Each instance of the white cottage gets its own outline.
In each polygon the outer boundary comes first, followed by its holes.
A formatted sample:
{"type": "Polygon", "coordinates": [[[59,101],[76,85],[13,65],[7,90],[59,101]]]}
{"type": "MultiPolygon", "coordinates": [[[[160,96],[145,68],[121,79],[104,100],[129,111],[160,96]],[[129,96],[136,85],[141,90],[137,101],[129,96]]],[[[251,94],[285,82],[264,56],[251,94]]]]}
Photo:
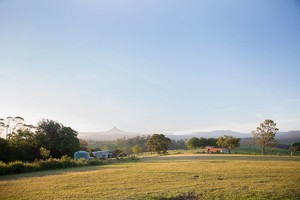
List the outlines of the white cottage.
{"type": "Polygon", "coordinates": [[[106,159],[107,158],[111,158],[112,157],[112,153],[108,150],[104,150],[102,151],[98,151],[92,152],[93,155],[98,158],[102,158],[106,159]]]}

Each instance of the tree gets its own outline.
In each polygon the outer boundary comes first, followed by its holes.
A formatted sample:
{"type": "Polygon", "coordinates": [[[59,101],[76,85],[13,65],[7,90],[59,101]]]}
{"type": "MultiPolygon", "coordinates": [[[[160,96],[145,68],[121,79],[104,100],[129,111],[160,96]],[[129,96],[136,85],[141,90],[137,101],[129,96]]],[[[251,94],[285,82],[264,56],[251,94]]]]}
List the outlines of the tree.
{"type": "Polygon", "coordinates": [[[217,145],[216,141],[217,143],[217,139],[215,138],[208,138],[207,141],[207,145],[210,146],[216,146],[217,145]]]}
{"type": "Polygon", "coordinates": [[[290,149],[291,153],[291,155],[292,157],[294,152],[295,154],[295,152],[300,150],[300,142],[299,142],[292,144],[289,149],[290,149]]]}
{"type": "Polygon", "coordinates": [[[244,142],[244,144],[249,146],[250,150],[252,149],[252,148],[255,144],[256,143],[254,139],[252,138],[250,138],[244,142]]]}
{"type": "Polygon", "coordinates": [[[166,137],[162,134],[153,134],[149,139],[147,142],[147,147],[149,151],[156,151],[159,155],[161,152],[166,153],[167,149],[168,149],[168,145],[171,143],[171,139],[166,137]]]}
{"type": "Polygon", "coordinates": [[[112,158],[113,157],[118,158],[119,157],[123,157],[127,155],[126,153],[119,149],[115,149],[113,152],[112,158]]]}
{"type": "Polygon", "coordinates": [[[232,149],[234,149],[240,146],[240,138],[238,138],[231,136],[224,135],[224,137],[222,137],[222,136],[218,138],[217,144],[222,147],[227,148],[229,152],[230,153],[232,149]]]}
{"type": "Polygon", "coordinates": [[[197,149],[195,148],[200,147],[200,139],[195,137],[194,137],[190,139],[187,143],[189,149],[197,149]]]}
{"type": "Polygon", "coordinates": [[[39,155],[37,145],[36,136],[33,132],[28,129],[18,129],[17,131],[12,133],[8,135],[7,141],[8,141],[11,152],[11,160],[30,161],[34,161],[39,155]]]}
{"type": "Polygon", "coordinates": [[[202,137],[198,140],[200,140],[200,147],[205,148],[203,147],[207,146],[207,139],[203,137],[202,137]]]}
{"type": "Polygon", "coordinates": [[[79,139],[80,146],[80,150],[87,151],[88,151],[88,142],[82,139],[79,139]]]}
{"type": "Polygon", "coordinates": [[[46,160],[50,155],[50,150],[45,149],[47,148],[41,147],[40,150],[40,155],[46,160]]]}
{"type": "Polygon", "coordinates": [[[272,147],[276,146],[277,142],[275,138],[276,134],[279,129],[277,127],[276,129],[276,124],[273,120],[269,119],[266,119],[265,121],[260,124],[261,125],[257,127],[256,130],[252,131],[253,136],[256,141],[257,144],[262,147],[262,154],[265,154],[266,152],[266,147],[272,147]]]}
{"type": "Polygon", "coordinates": [[[9,146],[8,141],[2,138],[0,138],[0,161],[7,162],[9,161],[10,150],[9,146]]]}
{"type": "Polygon", "coordinates": [[[179,140],[172,140],[169,146],[168,147],[168,148],[173,150],[176,149],[187,149],[187,144],[186,140],[181,139],[179,140]]]}
{"type": "Polygon", "coordinates": [[[135,154],[141,153],[140,152],[141,150],[139,146],[137,145],[136,145],[132,148],[132,152],[135,154]]]}
{"type": "Polygon", "coordinates": [[[138,145],[140,147],[140,151],[146,151],[147,147],[147,140],[151,137],[143,136],[135,136],[137,137],[130,138],[126,138],[124,137],[120,139],[117,139],[117,145],[116,143],[117,148],[118,148],[127,154],[131,153],[132,152],[132,148],[136,145],[138,145]]]}
{"type": "Polygon", "coordinates": [[[4,133],[5,135],[6,140],[8,136],[19,129],[23,127],[30,126],[24,124],[24,119],[22,117],[16,116],[18,117],[8,117],[4,119],[0,119],[0,133],[4,133]]]}
{"type": "Polygon", "coordinates": [[[52,120],[42,120],[38,125],[36,135],[37,133],[37,138],[39,146],[50,150],[51,153],[50,153],[53,158],[59,158],[64,155],[73,156],[74,152],[79,150],[80,149],[80,145],[79,140],[77,137],[77,132],[71,128],[70,127],[66,127],[63,125],[59,123],[52,120]]]}

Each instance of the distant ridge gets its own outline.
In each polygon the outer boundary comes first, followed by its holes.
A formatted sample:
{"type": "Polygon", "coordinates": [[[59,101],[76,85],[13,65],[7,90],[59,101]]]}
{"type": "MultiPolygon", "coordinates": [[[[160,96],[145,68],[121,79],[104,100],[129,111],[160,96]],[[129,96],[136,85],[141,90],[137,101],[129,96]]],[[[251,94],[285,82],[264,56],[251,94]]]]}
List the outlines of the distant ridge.
{"type": "Polygon", "coordinates": [[[196,132],[191,134],[196,135],[200,135],[201,137],[205,136],[206,137],[217,137],[225,135],[229,135],[237,137],[251,137],[251,134],[249,133],[244,133],[236,132],[229,130],[214,130],[216,131],[206,132],[196,132]]]}
{"type": "MultiPolygon", "coordinates": [[[[118,139],[126,137],[127,138],[131,138],[137,136],[141,136],[144,134],[141,134],[129,132],[124,131],[116,127],[113,127],[113,128],[107,131],[99,132],[80,132],[78,136],[80,139],[98,141],[109,141],[118,139]]],[[[214,130],[216,131],[204,132],[195,132],[178,135],[170,133],[164,134],[168,137],[174,140],[181,140],[181,139],[185,140],[194,137],[201,138],[199,137],[210,138],[217,138],[220,136],[226,135],[230,135],[236,137],[243,138],[242,141],[246,141],[251,139],[253,134],[249,133],[244,133],[236,132],[229,130],[214,130]]],[[[276,136],[276,138],[280,144],[290,145],[296,142],[300,142],[300,131],[289,131],[287,132],[278,132],[276,136]]]]}
{"type": "Polygon", "coordinates": [[[224,135],[230,135],[236,137],[242,138],[247,137],[251,137],[251,134],[236,132],[229,130],[214,130],[216,131],[204,132],[194,132],[186,134],[178,135],[171,134],[167,134],[168,137],[175,140],[184,139],[189,139],[193,137],[197,137],[198,138],[202,137],[207,138],[217,138],[224,135]]]}
{"type": "MultiPolygon", "coordinates": [[[[133,133],[124,131],[116,127],[113,127],[113,128],[107,131],[99,132],[80,132],[78,136],[79,138],[87,140],[97,140],[95,141],[104,140],[114,140],[119,139],[124,137],[128,138],[137,136],[141,136],[142,134],[133,133]]],[[[178,135],[170,133],[164,134],[168,137],[174,140],[187,139],[194,137],[195,137],[216,138],[220,136],[227,135],[231,135],[237,137],[251,137],[251,134],[247,134],[236,132],[234,132],[230,130],[214,130],[216,131],[206,132],[196,132],[178,135]]]]}
{"type": "Polygon", "coordinates": [[[290,131],[286,132],[278,132],[277,137],[276,135],[276,139],[277,139],[279,143],[283,144],[290,145],[296,142],[300,142],[300,131],[290,131]]]}

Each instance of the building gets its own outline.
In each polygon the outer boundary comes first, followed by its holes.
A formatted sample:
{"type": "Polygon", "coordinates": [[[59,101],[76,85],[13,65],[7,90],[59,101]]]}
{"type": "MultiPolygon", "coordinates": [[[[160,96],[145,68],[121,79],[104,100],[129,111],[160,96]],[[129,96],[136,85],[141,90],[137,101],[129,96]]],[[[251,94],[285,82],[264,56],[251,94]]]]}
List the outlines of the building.
{"type": "Polygon", "coordinates": [[[103,158],[105,159],[110,158],[112,157],[112,153],[108,150],[105,150],[101,151],[96,151],[91,153],[96,157],[100,159],[103,158]]]}
{"type": "Polygon", "coordinates": [[[74,159],[77,160],[82,158],[86,160],[89,160],[90,159],[89,154],[88,152],[84,151],[78,151],[74,153],[74,159]]]}
{"type": "Polygon", "coordinates": [[[205,153],[229,153],[228,149],[220,147],[211,146],[207,146],[205,150],[205,153]]]}

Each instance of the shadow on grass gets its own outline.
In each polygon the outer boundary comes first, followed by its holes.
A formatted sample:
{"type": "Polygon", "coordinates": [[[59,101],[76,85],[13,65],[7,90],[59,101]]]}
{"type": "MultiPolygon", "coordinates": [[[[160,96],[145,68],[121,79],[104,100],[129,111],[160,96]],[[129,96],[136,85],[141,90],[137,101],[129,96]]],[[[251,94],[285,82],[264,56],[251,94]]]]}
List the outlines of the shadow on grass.
{"type": "Polygon", "coordinates": [[[67,168],[59,169],[54,169],[41,171],[31,172],[19,174],[13,174],[0,176],[0,181],[3,180],[15,180],[19,179],[35,177],[39,177],[55,175],[62,175],[67,173],[78,172],[84,172],[88,171],[97,170],[103,166],[103,165],[101,166],[84,166],[67,168]]]}
{"type": "Polygon", "coordinates": [[[57,169],[53,169],[40,171],[17,174],[13,174],[5,175],[0,176],[0,181],[9,180],[15,180],[28,178],[37,177],[51,176],[62,175],[69,173],[84,172],[94,171],[103,169],[112,168],[123,168],[127,166],[125,165],[131,162],[111,162],[113,163],[102,164],[104,165],[84,166],[80,166],[67,168],[57,169]]]}

